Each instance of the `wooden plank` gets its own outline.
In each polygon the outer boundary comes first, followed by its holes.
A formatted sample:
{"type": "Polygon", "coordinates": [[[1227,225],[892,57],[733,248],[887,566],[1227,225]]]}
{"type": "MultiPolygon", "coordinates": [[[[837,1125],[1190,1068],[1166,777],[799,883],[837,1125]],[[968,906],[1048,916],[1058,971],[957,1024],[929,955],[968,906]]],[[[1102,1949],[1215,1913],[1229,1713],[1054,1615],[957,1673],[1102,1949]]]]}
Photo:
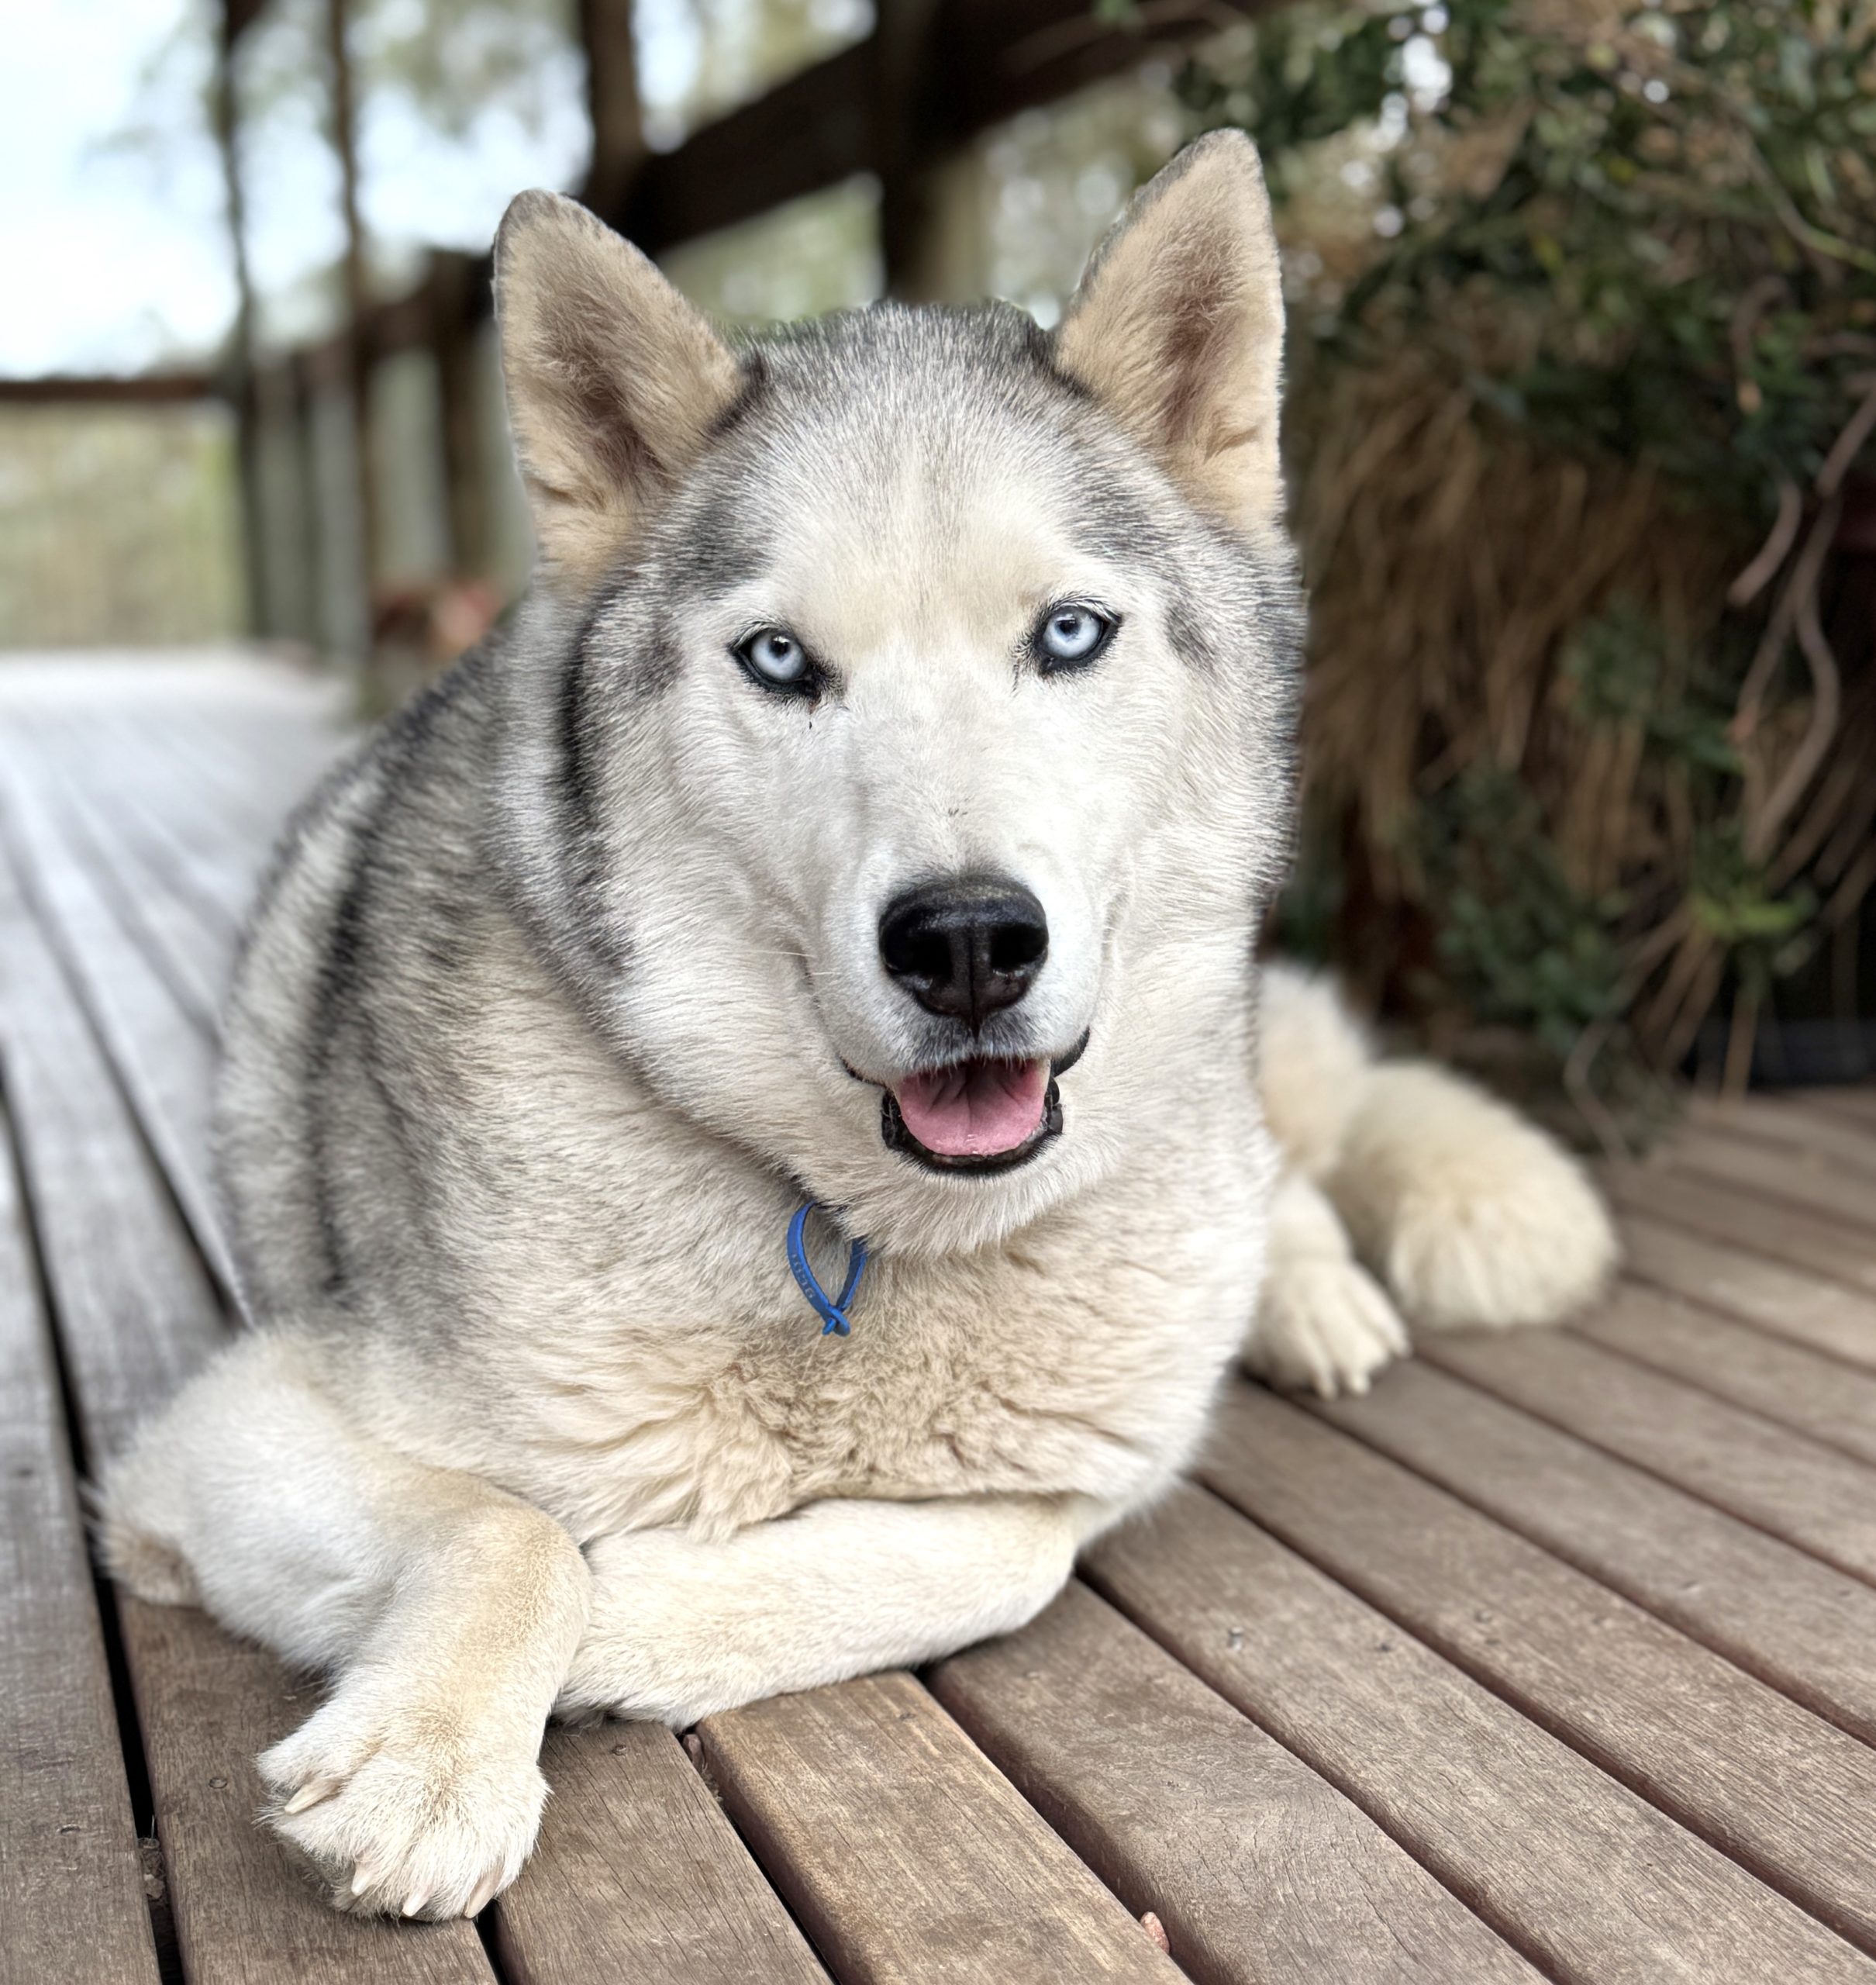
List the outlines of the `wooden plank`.
{"type": "Polygon", "coordinates": [[[733,1820],[844,1985],[1057,1985],[1063,1980],[1175,1980],[1178,1970],[921,1687],[905,1674],[888,1674],[764,1702],[705,1720],[698,1730],[711,1773],[733,1820]]]}
{"type": "Polygon", "coordinates": [[[1651,1168],[1715,1181],[1823,1218],[1835,1220],[1867,1236],[1876,1229],[1876,1175],[1845,1163],[1833,1154],[1789,1144],[1775,1145],[1708,1127],[1673,1141],[1651,1162],[1651,1168]]]}
{"type": "Polygon", "coordinates": [[[0,1982],[22,1985],[156,1985],[157,1969],[112,1693],[64,1425],[54,1352],[39,1298],[19,1186],[0,1110],[0,1482],[5,1519],[0,1536],[0,1982]]]}
{"type": "Polygon", "coordinates": [[[1693,1131],[1719,1131],[1843,1164],[1866,1172],[1876,1173],[1876,1123],[1868,1126],[1807,1104],[1798,1096],[1781,1096],[1754,1093],[1733,1103],[1696,1096],[1688,1103],[1688,1122],[1693,1131]]]}
{"type": "Polygon", "coordinates": [[[164,761],[185,775],[177,797],[184,798],[193,782],[198,796],[193,803],[229,824],[256,874],[285,821],[332,762],[347,737],[310,711],[241,710],[214,704],[179,717],[165,737],[164,761]]]}
{"type": "MultiPolygon", "coordinates": [[[[212,1286],[60,967],[0,865],[0,1040],[26,1179],[87,1455],[94,1465],[119,1449],[134,1423],[225,1338],[212,1286]]],[[[192,1981],[312,1982],[488,1985],[491,1974],[473,1926],[465,1923],[385,1935],[332,1911],[289,1866],[283,1849],[253,1823],[258,1792],[240,1761],[284,1727],[281,1671],[261,1652],[231,1640],[200,1614],[125,1604],[122,1616],[178,1931],[192,1981]]]]}
{"type": "Polygon", "coordinates": [[[117,1449],[136,1418],[170,1393],[224,1340],[222,1320],[209,1282],[186,1238],[64,972],[28,910],[4,850],[0,854],[0,1034],[9,1095],[44,1260],[58,1265],[60,1339],[93,1465],[117,1449]]]}
{"type": "Polygon", "coordinates": [[[1423,1338],[1418,1350],[1423,1358],[1687,1490],[1852,1574],[1876,1581],[1876,1472],[1847,1456],[1568,1333],[1535,1331],[1437,1334],[1423,1338]]]}
{"type": "Polygon", "coordinates": [[[1833,1220],[1713,1182],[1646,1167],[1608,1167],[1601,1175],[1619,1206],[1674,1224],[1697,1234],[1835,1280],[1867,1293],[1876,1294],[1876,1238],[1855,1231],[1833,1220]]]}
{"type": "Polygon", "coordinates": [[[1574,1326],[1580,1334],[1710,1393],[1764,1415],[1872,1465],[1876,1465],[1876,1374],[1847,1369],[1840,1362],[1654,1290],[1626,1283],[1574,1326]]]}
{"type": "Polygon", "coordinates": [[[1876,1300],[1841,1285],[1656,1220],[1631,1216],[1621,1222],[1625,1269],[1629,1275],[1782,1338],[1864,1368],[1876,1370],[1876,1300]]]}
{"type": "Polygon", "coordinates": [[[1804,1100],[1859,1126],[1876,1129],[1876,1084],[1812,1088],[1793,1093],[1804,1100]]]}
{"type": "Polygon", "coordinates": [[[1876,1752],[1581,1572],[1297,1407],[1243,1384],[1229,1395],[1200,1471],[1205,1484],[1310,1561],[1649,1800],[1867,1949],[1876,1949],[1876,1752]]]}
{"type": "Polygon", "coordinates": [[[1188,1486],[1095,1548],[1088,1569],[1092,1582],[1198,1674],[1343,1790],[1505,1937],[1551,1975],[1568,1980],[1760,1985],[1767,1979],[1867,1980],[1876,1976],[1870,1960],[1213,1497],[1188,1486]]]}
{"type": "Polygon", "coordinates": [[[225,809],[197,790],[191,799],[166,758],[165,777],[126,782],[121,796],[109,802],[108,820],[126,846],[135,850],[144,869],[195,905],[223,979],[251,902],[272,833],[264,837],[235,825],[225,809]]]}
{"type": "Polygon", "coordinates": [[[661,1985],[811,1985],[826,1975],[671,1731],[660,1725],[614,1724],[549,1731],[543,1763],[553,1788],[534,1858],[496,1905],[498,1948],[509,1985],[550,1985],[611,1977],[655,1980],[661,1985]]]}
{"type": "Polygon", "coordinates": [[[0,759],[1,828],[12,851],[14,870],[109,1050],[112,1066],[136,1107],[138,1122],[161,1161],[164,1172],[225,1290],[235,1288],[235,1277],[221,1234],[210,1154],[209,1126],[216,1051],[211,1035],[184,1010],[132,935],[124,929],[96,882],[9,761],[0,759]]]}
{"type": "Polygon", "coordinates": [[[265,1793],[252,1760],[316,1707],[319,1692],[259,1649],[233,1638],[197,1610],[149,1606],[126,1595],[121,1604],[124,1637],[136,1686],[184,1966],[193,1985],[491,1985],[492,1973],[473,1924],[416,1925],[339,1914],[316,1887],[290,1866],[281,1845],[254,1824],[265,1793]]]}
{"type": "Polygon", "coordinates": [[[222,767],[212,777],[207,759],[193,760],[188,753],[197,727],[174,718],[140,716],[109,725],[95,718],[66,727],[53,747],[61,759],[78,757],[80,764],[64,768],[74,782],[108,796],[104,823],[138,853],[143,867],[190,899],[211,931],[210,948],[218,959],[228,958],[251,901],[261,869],[292,801],[310,776],[294,765],[278,775],[265,767],[222,767]]]}
{"type": "Polygon", "coordinates": [[[97,896],[139,948],[185,1014],[212,1040],[218,1033],[233,947],[223,918],[211,916],[150,856],[147,844],[134,836],[130,810],[120,792],[108,809],[101,808],[63,767],[42,762],[36,779],[49,830],[56,833],[91,880],[97,896]]]}
{"type": "Polygon", "coordinates": [[[1202,1985],[1250,1979],[1269,1985],[1428,1981],[1429,1985],[1533,1979],[1539,1975],[1343,1796],[1078,1582],[1026,1630],[947,1661],[929,1678],[933,1692],[1054,1828],[1135,1914],[1155,1913],[1166,1929],[1174,1962],[1202,1985]]]}
{"type": "Polygon", "coordinates": [[[1352,1432],[1864,1739],[1876,1743],[1876,1592],[1735,1518],[1416,1360],[1394,1367],[1370,1396],[1312,1405],[1311,1410],[1352,1432]]]}

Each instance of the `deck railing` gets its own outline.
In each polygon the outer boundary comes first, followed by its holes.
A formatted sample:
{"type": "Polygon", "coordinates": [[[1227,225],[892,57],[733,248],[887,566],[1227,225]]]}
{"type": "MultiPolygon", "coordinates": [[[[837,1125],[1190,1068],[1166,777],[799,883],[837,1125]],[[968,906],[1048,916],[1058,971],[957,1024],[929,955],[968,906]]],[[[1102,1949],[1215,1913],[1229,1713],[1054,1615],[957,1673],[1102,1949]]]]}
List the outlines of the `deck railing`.
{"type": "MultiPolygon", "coordinates": [[[[246,621],[251,631],[355,657],[450,639],[485,602],[512,595],[526,578],[530,539],[508,457],[491,327],[488,258],[436,250],[415,287],[393,300],[374,302],[352,281],[346,320],[333,336],[270,358],[253,354],[250,300],[217,370],[134,380],[42,379],[0,383],[0,398],[16,402],[219,400],[234,411],[246,621]]],[[[579,0],[577,23],[586,60],[594,152],[580,197],[652,255],[864,174],[878,181],[881,258],[889,293],[916,297],[925,285],[930,186],[937,167],[978,133],[1008,118],[1182,47],[1257,11],[1261,0],[1150,0],[1110,7],[1091,0],[876,0],[874,26],[866,38],[795,74],[660,153],[648,149],[640,114],[629,0],[579,0]]],[[[263,0],[224,0],[219,118],[238,269],[246,288],[232,52],[263,9],[263,0]]],[[[343,162],[350,147],[345,0],[327,0],[337,144],[343,162]]],[[[354,216],[347,267],[362,266],[354,216]]]]}

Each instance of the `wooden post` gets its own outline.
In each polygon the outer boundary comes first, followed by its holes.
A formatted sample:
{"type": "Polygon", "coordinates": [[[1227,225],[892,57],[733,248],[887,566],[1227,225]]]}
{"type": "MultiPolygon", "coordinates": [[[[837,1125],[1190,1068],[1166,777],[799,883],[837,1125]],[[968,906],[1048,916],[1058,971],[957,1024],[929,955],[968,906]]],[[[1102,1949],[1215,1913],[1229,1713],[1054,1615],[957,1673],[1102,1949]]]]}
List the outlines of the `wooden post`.
{"type": "Polygon", "coordinates": [[[218,45],[213,95],[216,134],[223,180],[226,219],[236,292],[236,309],[225,358],[225,391],[236,416],[237,476],[247,629],[253,634],[279,633],[267,567],[267,534],[260,463],[259,414],[254,381],[254,292],[247,248],[245,203],[238,146],[238,108],[234,84],[231,23],[224,12],[218,45]]]}
{"type": "Polygon", "coordinates": [[[907,300],[925,300],[929,286],[923,263],[929,233],[930,133],[938,45],[935,31],[940,0],[877,0],[873,47],[875,71],[873,105],[874,147],[881,183],[880,240],[887,293],[907,300]]]}
{"type": "Polygon", "coordinates": [[[578,0],[578,29],[587,63],[588,108],[593,135],[593,156],[582,195],[585,202],[601,215],[611,216],[620,211],[646,155],[637,84],[631,0],[578,0]]]}
{"type": "Polygon", "coordinates": [[[347,323],[345,341],[347,380],[355,436],[356,486],[367,640],[375,601],[380,553],[377,496],[371,447],[371,380],[372,353],[367,349],[369,299],[358,194],[355,100],[348,42],[348,0],[326,0],[326,12],[331,85],[332,140],[340,166],[345,240],[343,271],[347,323]]]}
{"type": "Polygon", "coordinates": [[[305,575],[305,634],[314,649],[323,652],[331,647],[333,630],[328,620],[327,527],[316,436],[314,390],[305,354],[291,354],[283,364],[300,495],[301,553],[305,575]]]}
{"type": "Polygon", "coordinates": [[[478,398],[479,387],[475,337],[479,276],[475,260],[459,252],[433,251],[429,278],[430,337],[437,373],[451,562],[456,573],[486,578],[492,558],[492,529],[478,398]]]}

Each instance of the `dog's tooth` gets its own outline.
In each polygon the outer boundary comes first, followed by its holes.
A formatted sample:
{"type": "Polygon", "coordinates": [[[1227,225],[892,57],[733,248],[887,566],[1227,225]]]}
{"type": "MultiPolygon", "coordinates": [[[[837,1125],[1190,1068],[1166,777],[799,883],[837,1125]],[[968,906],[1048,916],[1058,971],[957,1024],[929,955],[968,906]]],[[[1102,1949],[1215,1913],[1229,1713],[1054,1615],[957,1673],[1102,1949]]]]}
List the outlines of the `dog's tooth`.
{"type": "Polygon", "coordinates": [[[338,1789],[339,1780],[326,1776],[320,1776],[307,1781],[285,1803],[283,1811],[290,1815],[299,1813],[330,1797],[338,1789]]]}

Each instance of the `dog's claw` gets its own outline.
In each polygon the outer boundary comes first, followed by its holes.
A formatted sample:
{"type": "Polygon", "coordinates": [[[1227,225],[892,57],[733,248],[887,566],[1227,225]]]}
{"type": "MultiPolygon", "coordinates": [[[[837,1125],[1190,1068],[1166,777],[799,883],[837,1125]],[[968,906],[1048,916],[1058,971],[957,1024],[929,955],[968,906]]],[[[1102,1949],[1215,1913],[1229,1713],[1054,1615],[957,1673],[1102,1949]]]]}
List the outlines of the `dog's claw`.
{"type": "Polygon", "coordinates": [[[322,1776],[310,1780],[285,1800],[282,1811],[288,1815],[298,1814],[331,1797],[338,1789],[341,1781],[336,1777],[322,1776]]]}
{"type": "Polygon", "coordinates": [[[486,1876],[472,1896],[464,1913],[469,1918],[477,1917],[493,1898],[500,1885],[500,1874],[498,1871],[486,1876]]]}
{"type": "Polygon", "coordinates": [[[402,1906],[402,1914],[406,1918],[416,1917],[429,1898],[430,1891],[427,1890],[417,1890],[409,1896],[402,1906]]]}
{"type": "Polygon", "coordinates": [[[378,1880],[377,1869],[366,1863],[360,1863],[356,1869],[350,1886],[350,1893],[354,1898],[361,1896],[378,1880]]]}

